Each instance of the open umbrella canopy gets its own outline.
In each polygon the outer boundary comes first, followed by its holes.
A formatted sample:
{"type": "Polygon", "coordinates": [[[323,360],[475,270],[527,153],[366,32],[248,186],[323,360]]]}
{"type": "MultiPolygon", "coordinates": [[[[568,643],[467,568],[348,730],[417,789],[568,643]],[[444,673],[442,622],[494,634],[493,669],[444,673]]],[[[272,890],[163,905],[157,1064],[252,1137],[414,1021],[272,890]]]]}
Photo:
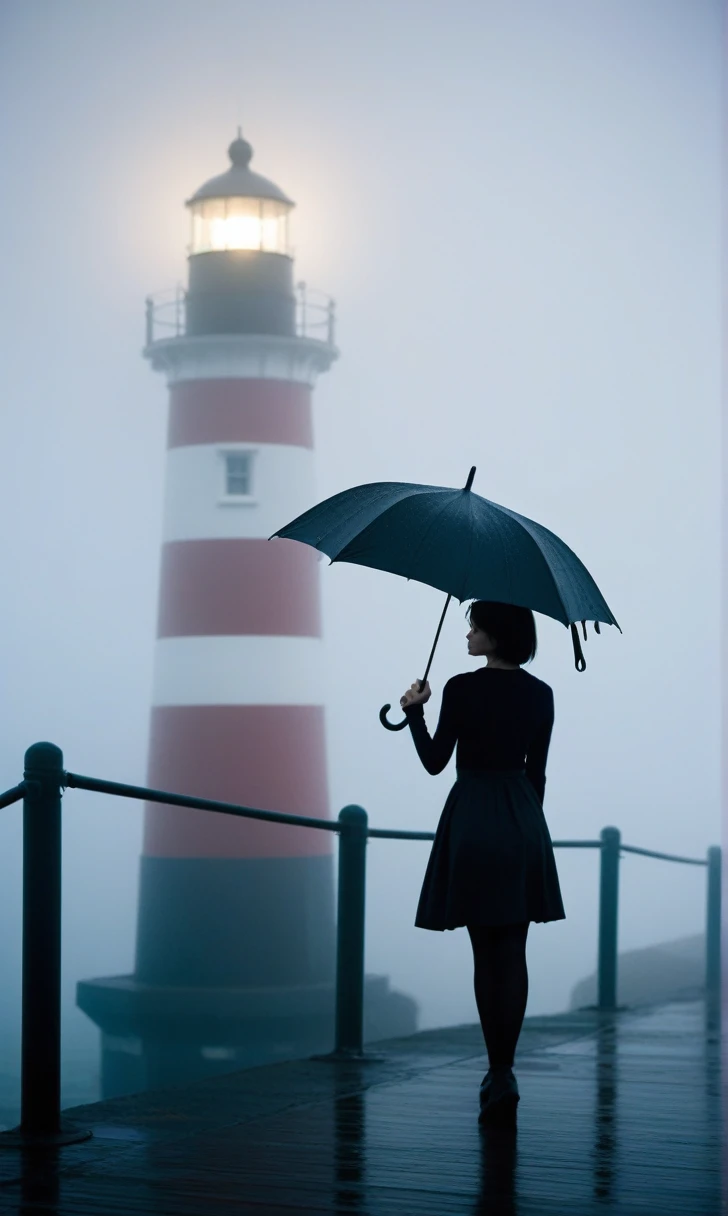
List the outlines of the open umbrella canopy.
{"type": "Polygon", "coordinates": [[[471,599],[493,600],[527,607],[568,625],[577,621],[598,621],[619,626],[591,575],[575,553],[553,532],[531,519],[464,489],[398,482],[377,482],[354,487],[324,500],[272,535],[309,544],[335,561],[347,562],[387,571],[438,588],[462,602],[471,599]]]}
{"type": "MultiPolygon", "coordinates": [[[[296,540],[314,547],[335,561],[352,563],[386,571],[438,588],[448,595],[424,677],[419,686],[424,686],[450,598],[495,601],[525,607],[556,619],[571,629],[576,669],[583,672],[586,667],[575,623],[581,621],[585,640],[587,619],[593,621],[599,633],[599,621],[620,627],[589,572],[577,556],[557,535],[533,520],[471,492],[475,471],[472,467],[464,489],[398,482],[367,483],[336,494],[302,514],[271,536],[296,540]]],[[[402,729],[407,719],[395,727],[386,720],[389,704],[380,711],[381,723],[391,729],[402,729]]]]}

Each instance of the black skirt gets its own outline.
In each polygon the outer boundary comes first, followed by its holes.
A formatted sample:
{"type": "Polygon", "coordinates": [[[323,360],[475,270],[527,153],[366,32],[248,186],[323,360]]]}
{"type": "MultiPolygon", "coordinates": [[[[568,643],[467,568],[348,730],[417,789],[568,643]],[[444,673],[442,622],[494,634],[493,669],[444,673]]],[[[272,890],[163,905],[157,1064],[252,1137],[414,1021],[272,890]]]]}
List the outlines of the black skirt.
{"type": "Polygon", "coordinates": [[[524,770],[459,770],[440,817],[423,884],[415,921],[417,927],[442,931],[470,924],[495,926],[527,921],[546,922],[565,918],[552,842],[539,798],[524,770]]]}

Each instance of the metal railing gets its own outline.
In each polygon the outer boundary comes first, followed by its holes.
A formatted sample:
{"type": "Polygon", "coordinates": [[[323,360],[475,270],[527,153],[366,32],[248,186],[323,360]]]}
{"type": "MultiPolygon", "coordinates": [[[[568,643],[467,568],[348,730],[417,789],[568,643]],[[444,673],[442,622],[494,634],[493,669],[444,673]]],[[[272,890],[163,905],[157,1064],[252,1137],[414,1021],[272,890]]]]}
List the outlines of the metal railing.
{"type": "MultiPolygon", "coordinates": [[[[369,828],[366,810],[356,805],[345,806],[334,821],[265,810],[93,778],[65,771],[61,749],[50,743],[37,743],[26,750],[24,781],[0,796],[0,809],[23,799],[23,900],[21,1098],[21,1123],[13,1132],[0,1133],[0,1146],[55,1146],[88,1137],[89,1133],[60,1121],[61,934],[61,797],[65,787],[247,818],[302,826],[339,833],[336,951],[335,1042],[330,1058],[366,1058],[363,1049],[363,1021],[366,861],[366,845],[370,838],[433,841],[435,833],[369,828]]],[[[707,867],[706,992],[710,1000],[720,997],[721,848],[710,847],[706,860],[682,857],[622,844],[620,830],[606,826],[599,840],[552,841],[555,848],[595,848],[601,850],[598,951],[598,1009],[617,1010],[618,891],[620,854],[625,853],[707,867]]]]}
{"type": "MultiPolygon", "coordinates": [[[[335,346],[335,329],[336,313],[334,299],[317,289],[312,289],[303,281],[296,284],[295,336],[321,342],[331,346],[335,346]]],[[[148,296],[145,302],[145,331],[146,347],[152,346],[154,342],[184,336],[186,332],[187,291],[179,285],[173,289],[148,296]]]]}

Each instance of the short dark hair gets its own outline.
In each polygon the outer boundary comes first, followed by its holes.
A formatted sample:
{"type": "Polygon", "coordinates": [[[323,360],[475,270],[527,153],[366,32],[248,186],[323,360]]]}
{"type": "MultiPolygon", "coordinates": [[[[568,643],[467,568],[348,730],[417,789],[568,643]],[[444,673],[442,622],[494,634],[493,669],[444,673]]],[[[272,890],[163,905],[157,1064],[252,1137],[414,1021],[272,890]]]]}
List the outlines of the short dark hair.
{"type": "Polygon", "coordinates": [[[533,611],[524,607],[496,601],[478,600],[472,602],[467,611],[468,618],[474,625],[494,638],[497,644],[496,657],[508,662],[520,665],[530,661],[535,657],[537,650],[536,626],[533,611]]]}

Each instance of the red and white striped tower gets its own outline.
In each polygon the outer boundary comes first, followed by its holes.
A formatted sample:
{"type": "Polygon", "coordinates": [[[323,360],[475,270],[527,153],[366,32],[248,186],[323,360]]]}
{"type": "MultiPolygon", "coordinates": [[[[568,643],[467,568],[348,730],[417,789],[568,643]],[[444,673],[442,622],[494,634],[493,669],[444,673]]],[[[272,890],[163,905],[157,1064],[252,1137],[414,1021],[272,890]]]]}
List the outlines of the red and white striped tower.
{"type": "MultiPolygon", "coordinates": [[[[328,817],[319,569],[314,549],[268,536],[315,501],[311,391],[317,376],[335,360],[332,304],[321,309],[322,329],[298,315],[287,230],[292,203],[276,185],[250,170],[251,146],[239,136],[230,147],[231,168],[200,188],[188,203],[192,218],[188,289],[171,335],[159,336],[160,312],[148,301],[146,358],[167,377],[170,399],[160,592],[148,774],[149,787],[317,817],[328,817]]],[[[102,1028],[103,1085],[105,1096],[180,1081],[266,1059],[331,1048],[334,970],[333,834],[154,804],[147,807],[141,870],[135,975],[80,983],[78,1003],[102,1028]]],[[[380,1015],[395,1033],[415,1029],[412,1002],[398,997],[393,1022],[380,1002],[380,1015]]]]}

